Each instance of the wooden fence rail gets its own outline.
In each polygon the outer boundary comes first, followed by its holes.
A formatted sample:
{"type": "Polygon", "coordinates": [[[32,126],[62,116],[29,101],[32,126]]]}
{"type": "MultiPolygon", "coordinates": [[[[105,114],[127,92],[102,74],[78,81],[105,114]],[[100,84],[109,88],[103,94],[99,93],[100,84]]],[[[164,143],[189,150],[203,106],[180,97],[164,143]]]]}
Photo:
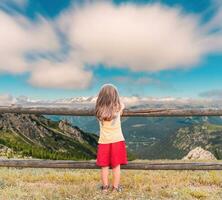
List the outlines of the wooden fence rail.
{"type": "MultiPolygon", "coordinates": [[[[54,105],[54,107],[50,106],[48,107],[42,106],[44,107],[38,106],[26,106],[12,105],[10,106],[0,106],[0,113],[11,113],[32,114],[54,115],[62,115],[83,116],[94,116],[94,109],[79,108],[75,107],[63,107],[54,105]]],[[[123,112],[123,116],[135,116],[139,117],[140,116],[142,117],[147,116],[151,117],[170,116],[170,117],[177,116],[222,116],[222,109],[129,109],[125,108],[123,112]]]]}
{"type": "MultiPolygon", "coordinates": [[[[121,167],[122,169],[135,170],[222,170],[222,162],[216,161],[218,162],[163,162],[135,162],[131,161],[126,165],[122,165],[121,167]]],[[[7,160],[0,160],[0,167],[7,167],[28,168],[61,168],[82,169],[99,169],[99,168],[94,161],[78,161],[50,160],[39,160],[35,159],[31,160],[14,160],[11,159],[7,160]]]]}
{"type": "MultiPolygon", "coordinates": [[[[222,170],[222,162],[215,162],[130,162],[126,165],[121,166],[122,169],[143,170],[222,170]]],[[[54,115],[61,115],[84,116],[94,116],[94,109],[67,107],[55,106],[57,105],[47,107],[45,106],[29,106],[12,105],[8,106],[0,106],[0,113],[8,113],[31,114],[54,115]]],[[[4,167],[35,168],[62,168],[85,169],[95,169],[99,168],[94,162],[88,161],[75,161],[53,160],[41,160],[37,159],[27,160],[23,160],[5,159],[0,161],[0,167],[4,167]]],[[[178,116],[222,116],[222,109],[129,109],[125,108],[123,112],[123,116],[127,116],[131,117],[135,116],[140,117],[156,117],[167,116],[171,117],[178,116]]]]}

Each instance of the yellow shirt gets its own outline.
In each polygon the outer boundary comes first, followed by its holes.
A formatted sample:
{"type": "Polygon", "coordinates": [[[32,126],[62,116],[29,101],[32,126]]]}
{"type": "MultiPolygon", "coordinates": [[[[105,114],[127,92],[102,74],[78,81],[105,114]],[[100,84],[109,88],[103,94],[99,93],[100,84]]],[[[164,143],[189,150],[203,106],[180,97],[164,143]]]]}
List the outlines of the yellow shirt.
{"type": "Polygon", "coordinates": [[[103,125],[99,119],[100,131],[100,136],[98,142],[99,143],[103,143],[103,144],[116,142],[125,140],[122,132],[120,116],[120,111],[116,113],[116,118],[110,121],[103,121],[103,125]]]}

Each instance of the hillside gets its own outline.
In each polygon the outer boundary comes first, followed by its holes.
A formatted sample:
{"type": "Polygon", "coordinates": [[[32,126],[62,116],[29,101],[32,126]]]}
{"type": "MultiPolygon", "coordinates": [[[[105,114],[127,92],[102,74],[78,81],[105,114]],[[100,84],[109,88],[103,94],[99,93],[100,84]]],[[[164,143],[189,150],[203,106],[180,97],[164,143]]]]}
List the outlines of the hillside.
{"type": "MultiPolygon", "coordinates": [[[[222,126],[213,124],[207,122],[203,122],[198,124],[193,124],[192,126],[184,127],[179,129],[168,137],[165,138],[157,142],[153,145],[146,151],[146,155],[151,156],[157,156],[161,159],[169,158],[170,159],[179,159],[185,156],[188,152],[196,147],[200,146],[204,149],[209,151],[214,154],[217,159],[222,159],[222,126]]],[[[139,152],[143,154],[143,151],[139,152]]]]}
{"type": "Polygon", "coordinates": [[[201,146],[213,153],[218,159],[222,159],[222,126],[208,123],[204,123],[197,125],[192,125],[194,126],[179,129],[176,134],[176,138],[175,139],[171,138],[173,146],[177,148],[185,153],[198,146],[201,146]]]}
{"type": "MultiPolygon", "coordinates": [[[[222,146],[222,118],[217,116],[213,116],[209,117],[122,117],[122,128],[127,144],[129,151],[134,153],[138,158],[145,159],[180,159],[192,149],[199,145],[215,154],[221,158],[221,150],[220,146],[222,146]],[[201,127],[203,124],[209,124],[206,126],[201,127]],[[203,138],[201,143],[198,138],[203,138]],[[183,148],[183,144],[186,144],[186,148],[183,148]],[[211,131],[212,133],[209,138],[208,136],[211,131]]],[[[65,119],[87,131],[92,131],[98,134],[99,130],[98,123],[94,117],[56,116],[46,116],[55,120],[65,119]]]]}
{"type": "Polygon", "coordinates": [[[77,127],[72,125],[65,121],[59,121],[55,122],[42,116],[23,114],[0,114],[0,151],[2,155],[6,155],[9,157],[17,155],[18,156],[29,156],[37,158],[52,159],[90,159],[95,158],[96,152],[97,142],[98,136],[94,134],[85,132],[77,127]]]}

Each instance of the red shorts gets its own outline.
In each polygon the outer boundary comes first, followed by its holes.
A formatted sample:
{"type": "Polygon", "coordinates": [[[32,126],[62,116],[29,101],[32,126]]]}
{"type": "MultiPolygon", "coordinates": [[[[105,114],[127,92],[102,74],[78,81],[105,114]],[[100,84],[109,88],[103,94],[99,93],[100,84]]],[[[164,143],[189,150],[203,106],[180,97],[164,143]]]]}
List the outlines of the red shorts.
{"type": "Polygon", "coordinates": [[[97,165],[102,167],[105,166],[109,166],[114,167],[120,164],[126,164],[128,163],[127,158],[127,153],[125,141],[119,141],[117,142],[105,144],[100,143],[98,144],[97,153],[97,158],[96,163],[97,165]]]}

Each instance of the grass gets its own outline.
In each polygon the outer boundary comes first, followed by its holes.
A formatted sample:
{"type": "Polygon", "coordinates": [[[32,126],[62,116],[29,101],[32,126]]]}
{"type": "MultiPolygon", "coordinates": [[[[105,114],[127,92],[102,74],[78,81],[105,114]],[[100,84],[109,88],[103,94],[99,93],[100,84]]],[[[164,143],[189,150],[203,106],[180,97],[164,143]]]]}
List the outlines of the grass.
{"type": "MultiPolygon", "coordinates": [[[[125,189],[121,194],[115,193],[117,194],[108,193],[108,195],[103,194],[97,189],[100,184],[100,178],[99,169],[90,170],[70,169],[36,169],[26,168],[22,169],[16,168],[0,168],[0,199],[15,200],[47,200],[55,200],[102,199],[136,199],[141,200],[154,199],[173,199],[184,200],[188,199],[213,200],[222,199],[222,171],[191,171],[187,170],[179,171],[174,170],[174,171],[167,170],[163,171],[141,170],[121,170],[121,183],[125,189]]],[[[111,183],[112,178],[112,173],[109,173],[109,179],[111,183]]]]}

